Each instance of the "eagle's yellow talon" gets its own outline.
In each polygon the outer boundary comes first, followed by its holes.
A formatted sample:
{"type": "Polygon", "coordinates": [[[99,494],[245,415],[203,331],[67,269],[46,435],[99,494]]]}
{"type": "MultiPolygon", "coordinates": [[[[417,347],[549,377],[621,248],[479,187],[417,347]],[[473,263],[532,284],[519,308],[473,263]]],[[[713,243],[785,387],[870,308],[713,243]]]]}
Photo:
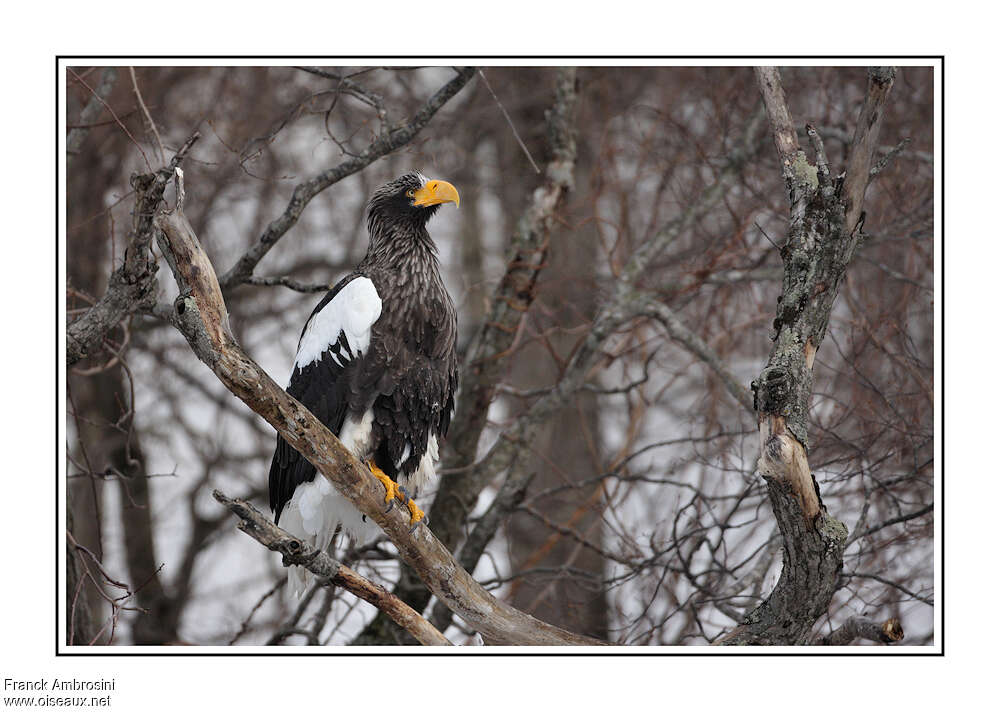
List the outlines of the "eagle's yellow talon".
{"type": "Polygon", "coordinates": [[[408,498],[406,503],[409,510],[411,518],[409,523],[413,525],[419,522],[426,515],[416,504],[414,500],[408,498]]]}
{"type": "Polygon", "coordinates": [[[372,461],[368,461],[367,464],[373,476],[382,483],[386,490],[384,502],[388,503],[399,496],[397,484],[393,481],[372,461]]]}
{"type": "Polygon", "coordinates": [[[373,476],[381,482],[386,490],[385,503],[391,503],[395,498],[405,503],[410,513],[410,526],[414,525],[424,518],[425,514],[408,495],[404,489],[391,479],[372,461],[368,461],[367,464],[373,476]]]}

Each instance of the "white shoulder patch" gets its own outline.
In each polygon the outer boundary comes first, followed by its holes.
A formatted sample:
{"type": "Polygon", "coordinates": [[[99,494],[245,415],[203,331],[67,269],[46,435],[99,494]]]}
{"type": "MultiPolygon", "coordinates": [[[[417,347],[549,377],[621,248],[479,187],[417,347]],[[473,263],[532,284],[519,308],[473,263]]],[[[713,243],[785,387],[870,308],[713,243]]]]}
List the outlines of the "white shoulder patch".
{"type": "MultiPolygon", "coordinates": [[[[331,301],[310,319],[300,340],[295,362],[295,368],[301,368],[319,359],[325,351],[339,340],[342,332],[345,336],[352,353],[344,356],[348,359],[359,353],[364,353],[370,344],[371,328],[381,315],[382,302],[372,281],[366,277],[357,277],[342,288],[331,301]]],[[[343,360],[335,357],[339,364],[343,360]]]]}

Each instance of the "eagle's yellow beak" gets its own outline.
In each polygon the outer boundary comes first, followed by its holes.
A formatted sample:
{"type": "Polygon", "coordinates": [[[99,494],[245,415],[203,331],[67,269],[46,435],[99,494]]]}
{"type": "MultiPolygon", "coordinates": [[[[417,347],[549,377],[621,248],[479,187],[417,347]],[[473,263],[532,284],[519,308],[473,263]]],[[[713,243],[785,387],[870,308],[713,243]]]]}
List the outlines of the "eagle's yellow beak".
{"type": "Polygon", "coordinates": [[[440,204],[447,202],[454,202],[458,207],[459,203],[459,195],[457,190],[451,183],[441,180],[428,180],[423,186],[414,192],[413,201],[412,205],[425,207],[440,204]]]}

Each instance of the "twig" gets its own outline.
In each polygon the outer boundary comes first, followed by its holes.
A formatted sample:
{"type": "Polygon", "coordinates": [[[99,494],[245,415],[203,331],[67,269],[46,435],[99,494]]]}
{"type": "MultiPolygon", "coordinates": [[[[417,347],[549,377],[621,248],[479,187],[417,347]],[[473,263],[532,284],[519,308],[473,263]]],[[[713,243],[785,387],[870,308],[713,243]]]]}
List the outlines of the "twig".
{"type": "Polygon", "coordinates": [[[916,511],[887,520],[871,527],[862,532],[855,532],[848,541],[848,545],[857,539],[868,536],[884,528],[908,521],[934,512],[934,504],[929,504],[924,507],[916,511]]]}
{"type": "Polygon", "coordinates": [[[907,147],[911,140],[910,138],[904,138],[895,146],[886,151],[878,161],[871,168],[869,174],[869,181],[875,178],[881,172],[907,147]]]}
{"type": "Polygon", "coordinates": [[[148,169],[152,172],[152,167],[146,154],[137,140],[132,135],[115,113],[102,97],[98,94],[80,77],[71,68],[67,67],[67,71],[71,74],[85,87],[90,91],[93,96],[99,100],[101,104],[105,107],[132,142],[139,150],[145,162],[148,169]]]}
{"type": "Polygon", "coordinates": [[[295,291],[305,293],[324,292],[330,290],[332,285],[328,284],[309,284],[298,281],[286,276],[268,277],[263,277],[251,276],[246,280],[246,284],[257,286],[283,286],[295,291]]]}
{"type": "Polygon", "coordinates": [[[492,89],[481,68],[478,73],[487,89],[495,101],[506,121],[510,127],[519,145],[531,164],[536,173],[542,173],[533,159],[528,149],[521,138],[514,124],[509,115],[497,96],[492,89]]]}
{"type": "Polygon", "coordinates": [[[165,150],[160,135],[144,101],[138,86],[135,72],[133,67],[129,66],[129,71],[132,82],[133,89],[143,114],[156,140],[161,163],[166,163],[165,150]]]}
{"type": "Polygon", "coordinates": [[[755,412],[751,393],[731,372],[718,355],[700,336],[689,329],[672,309],[661,301],[650,300],[646,308],[646,314],[657,320],[665,326],[669,334],[687,350],[702,361],[719,377],[727,391],[747,410],[752,414],[755,412]]]}

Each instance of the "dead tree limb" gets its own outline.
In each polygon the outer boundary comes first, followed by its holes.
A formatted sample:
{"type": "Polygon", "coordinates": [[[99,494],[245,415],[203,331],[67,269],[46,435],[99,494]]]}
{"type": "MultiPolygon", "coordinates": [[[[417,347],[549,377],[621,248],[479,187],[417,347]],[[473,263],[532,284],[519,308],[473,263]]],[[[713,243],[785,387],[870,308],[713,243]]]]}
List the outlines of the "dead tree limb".
{"type": "Polygon", "coordinates": [[[184,213],[177,209],[156,216],[158,244],[168,261],[180,289],[171,321],[182,333],[199,359],[203,361],[229,390],[276,429],[284,439],[306,457],[353,505],[378,524],[398,549],[401,560],[414,569],[430,590],[490,643],[514,645],[602,645],[602,641],[579,636],[537,620],[494,598],[465,571],[425,526],[409,532],[409,516],[396,509],[385,513],[382,486],[370,473],[310,411],[280,388],[242,349],[229,330],[227,312],[216,275],[184,213]]]}
{"type": "Polygon", "coordinates": [[[851,616],[842,626],[828,635],[817,640],[815,645],[832,646],[840,646],[849,645],[859,638],[873,641],[878,643],[887,644],[898,642],[903,639],[904,633],[900,621],[893,617],[881,624],[863,616],[851,616]]]}
{"type": "Polygon", "coordinates": [[[136,194],[132,226],[123,264],[112,273],[107,290],[94,306],[67,326],[67,366],[71,366],[99,349],[106,334],[133,312],[155,307],[157,264],[149,248],[153,237],[153,219],[166,187],[200,135],[196,131],[178,151],[169,163],[153,174],[133,175],[131,182],[136,194]]]}
{"type": "Polygon", "coordinates": [[[238,528],[272,551],[281,553],[284,565],[301,565],[315,575],[321,585],[341,587],[375,606],[382,611],[423,645],[451,645],[447,638],[416,612],[382,586],[367,579],[355,571],[337,561],[328,554],[289,534],[269,520],[248,502],[240,499],[232,499],[215,489],[212,496],[241,519],[238,528]]]}
{"type": "Polygon", "coordinates": [[[774,323],[774,344],[766,367],[752,384],[761,450],[757,468],[767,483],[769,497],[783,540],[783,569],[775,589],[740,625],[719,641],[724,644],[767,644],[790,645],[809,643],[814,622],[825,613],[837,587],[848,533],[846,526],[826,512],[808,462],[808,412],[813,390],[812,369],[816,353],[825,335],[836,295],[860,239],[858,224],[872,161],[877,148],[882,109],[894,75],[893,68],[870,68],[868,87],[841,190],[832,183],[820,137],[810,126],[807,130],[819,165],[811,165],[800,145],[788,111],[777,68],[765,67],[755,70],[770,123],[790,203],[788,238],[780,250],[784,265],[782,290],[774,323]]]}

